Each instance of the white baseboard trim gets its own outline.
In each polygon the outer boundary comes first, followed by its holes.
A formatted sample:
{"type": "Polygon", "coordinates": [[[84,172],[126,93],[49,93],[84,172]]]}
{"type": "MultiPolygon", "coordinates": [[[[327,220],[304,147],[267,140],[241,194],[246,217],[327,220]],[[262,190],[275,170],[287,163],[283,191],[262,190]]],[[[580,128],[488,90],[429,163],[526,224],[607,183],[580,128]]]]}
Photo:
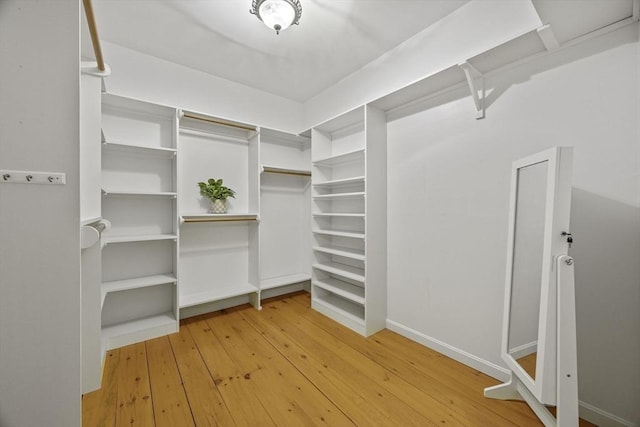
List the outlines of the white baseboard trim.
{"type": "Polygon", "coordinates": [[[387,319],[386,324],[388,329],[419,343],[483,373],[504,382],[510,380],[510,374],[509,370],[452,346],[394,321],[387,319]]]}
{"type": "MultiPolygon", "coordinates": [[[[388,329],[440,353],[496,379],[505,382],[510,379],[510,374],[509,370],[445,343],[392,320],[386,319],[386,325],[388,329]]],[[[579,401],[579,413],[580,417],[601,427],[639,427],[635,424],[587,403],[579,401]]]]}
{"type": "Polygon", "coordinates": [[[537,341],[533,341],[533,342],[525,344],[515,348],[508,350],[515,360],[516,360],[529,355],[537,351],[537,341]]]}
{"type": "Polygon", "coordinates": [[[611,413],[605,411],[592,405],[582,401],[579,401],[579,413],[580,417],[600,427],[637,427],[636,423],[625,420],[611,413]]]}

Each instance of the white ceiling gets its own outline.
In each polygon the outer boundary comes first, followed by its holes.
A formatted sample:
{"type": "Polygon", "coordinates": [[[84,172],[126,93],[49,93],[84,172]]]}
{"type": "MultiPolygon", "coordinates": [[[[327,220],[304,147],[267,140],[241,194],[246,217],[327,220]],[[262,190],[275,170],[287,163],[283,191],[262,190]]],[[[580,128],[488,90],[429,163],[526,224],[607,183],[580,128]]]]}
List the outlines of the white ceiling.
{"type": "MultiPolygon", "coordinates": [[[[465,4],[470,0],[301,0],[303,11],[299,26],[293,26],[277,35],[249,13],[252,0],[93,0],[100,39],[109,42],[297,101],[306,101],[465,4]]],[[[92,57],[92,51],[85,32],[83,39],[83,55],[92,57]]]]}
{"type": "MultiPolygon", "coordinates": [[[[93,0],[100,39],[299,102],[306,101],[466,4],[470,0],[301,0],[303,11],[299,26],[293,26],[277,35],[249,13],[252,0],[93,0]]],[[[634,0],[502,0],[507,1],[531,1],[543,23],[549,23],[560,44],[589,32],[629,17],[633,12],[634,0]]],[[[82,22],[84,57],[93,57],[86,22],[82,22]]]]}

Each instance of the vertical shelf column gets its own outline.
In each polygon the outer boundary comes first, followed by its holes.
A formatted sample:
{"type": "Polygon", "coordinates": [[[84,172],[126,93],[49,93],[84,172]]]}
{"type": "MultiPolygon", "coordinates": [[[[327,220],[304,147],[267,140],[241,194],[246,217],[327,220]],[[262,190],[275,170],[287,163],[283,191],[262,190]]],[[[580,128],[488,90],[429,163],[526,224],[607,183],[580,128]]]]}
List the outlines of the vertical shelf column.
{"type": "Polygon", "coordinates": [[[259,132],[255,127],[194,113],[185,113],[180,122],[179,135],[178,191],[180,195],[178,211],[182,220],[179,253],[180,309],[184,318],[248,302],[260,309],[259,290],[259,132]],[[211,178],[223,179],[223,184],[236,192],[235,198],[227,199],[228,214],[209,214],[209,200],[200,195],[198,182],[204,182],[211,178]]]}
{"type": "Polygon", "coordinates": [[[175,109],[110,94],[102,94],[102,217],[112,222],[112,229],[103,234],[101,303],[102,307],[102,351],[178,331],[178,309],[177,258],[178,232],[176,210],[176,140],[177,118],[175,109]]]}
{"type": "Polygon", "coordinates": [[[386,327],[386,227],[386,118],[383,111],[368,105],[335,118],[312,129],[313,188],[312,193],[313,242],[312,307],[366,337],[386,327]]]}
{"type": "Polygon", "coordinates": [[[387,126],[385,112],[370,105],[365,106],[366,174],[365,190],[366,194],[366,232],[365,251],[367,255],[366,266],[367,285],[366,290],[366,335],[372,334],[386,327],[387,309],[387,126]]]}
{"type": "Polygon", "coordinates": [[[310,255],[308,249],[310,245],[310,183],[311,143],[310,138],[262,128],[260,134],[260,257],[260,288],[262,297],[270,297],[308,288],[310,277],[310,255]]]}
{"type": "Polygon", "coordinates": [[[365,246],[366,236],[366,149],[364,109],[359,108],[312,129],[312,269],[312,307],[326,315],[362,334],[367,335],[367,315],[366,296],[369,278],[366,273],[367,255],[365,246]]]}

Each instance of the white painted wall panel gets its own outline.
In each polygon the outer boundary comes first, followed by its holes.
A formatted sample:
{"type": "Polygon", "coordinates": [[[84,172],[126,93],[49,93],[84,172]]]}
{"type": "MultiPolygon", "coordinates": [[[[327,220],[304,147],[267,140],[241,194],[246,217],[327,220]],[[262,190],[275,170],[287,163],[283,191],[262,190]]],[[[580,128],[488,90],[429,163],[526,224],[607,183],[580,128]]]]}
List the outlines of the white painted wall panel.
{"type": "Polygon", "coordinates": [[[640,350],[640,268],[639,133],[638,28],[634,25],[488,78],[487,119],[474,121],[473,103],[465,90],[450,93],[430,102],[430,109],[388,123],[388,190],[389,252],[388,265],[388,319],[494,364],[503,365],[499,355],[505,273],[510,171],[512,161],[555,145],[575,146],[571,228],[576,240],[570,253],[576,260],[576,285],[580,400],[629,421],[640,422],[640,367],[636,361],[640,350]]]}
{"type": "Polygon", "coordinates": [[[79,106],[80,88],[79,37],[80,5],[78,0],[43,1],[21,0],[3,0],[0,4],[0,143],[0,169],[66,172],[66,184],[53,186],[0,184],[0,423],[4,427],[38,426],[71,427],[80,425],[80,295],[79,106]]]}
{"type": "MultiPolygon", "coordinates": [[[[286,131],[300,131],[300,124],[302,120],[302,104],[269,93],[163,60],[110,43],[102,43],[106,59],[113,73],[106,80],[107,91],[113,93],[223,118],[286,131]]],[[[256,76],[256,87],[260,85],[259,76],[256,76]]]]}

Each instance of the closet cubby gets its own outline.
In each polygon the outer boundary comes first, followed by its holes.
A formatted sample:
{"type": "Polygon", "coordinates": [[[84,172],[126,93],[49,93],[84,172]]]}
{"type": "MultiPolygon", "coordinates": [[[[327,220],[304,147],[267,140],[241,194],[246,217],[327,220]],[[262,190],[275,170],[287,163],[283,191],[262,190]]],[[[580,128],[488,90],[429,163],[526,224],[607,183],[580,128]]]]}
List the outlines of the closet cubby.
{"type": "Polygon", "coordinates": [[[177,250],[178,232],[176,212],[177,189],[176,184],[176,110],[137,100],[110,94],[103,94],[101,123],[102,145],[102,172],[101,176],[102,196],[102,217],[111,223],[111,228],[103,233],[101,303],[102,349],[106,350],[174,332],[178,330],[177,283],[177,250]]]}
{"type": "Polygon", "coordinates": [[[260,157],[261,165],[260,188],[260,286],[262,296],[266,297],[303,288],[311,278],[310,269],[310,259],[308,249],[310,242],[310,224],[311,144],[310,138],[262,128],[260,132],[260,157]]]}
{"type": "Polygon", "coordinates": [[[339,322],[366,336],[385,327],[386,313],[386,119],[382,112],[370,106],[363,106],[312,128],[312,246],[312,307],[339,322]]]}
{"type": "Polygon", "coordinates": [[[194,113],[187,113],[179,120],[178,171],[179,215],[181,219],[181,233],[179,249],[179,279],[180,287],[179,304],[182,309],[188,308],[198,310],[204,305],[242,296],[248,296],[251,303],[259,308],[259,198],[259,145],[257,129],[247,125],[219,120],[194,113]],[[210,178],[223,179],[224,185],[236,191],[235,197],[227,200],[227,214],[209,214],[209,200],[200,195],[197,183],[206,181],[210,178]]]}

